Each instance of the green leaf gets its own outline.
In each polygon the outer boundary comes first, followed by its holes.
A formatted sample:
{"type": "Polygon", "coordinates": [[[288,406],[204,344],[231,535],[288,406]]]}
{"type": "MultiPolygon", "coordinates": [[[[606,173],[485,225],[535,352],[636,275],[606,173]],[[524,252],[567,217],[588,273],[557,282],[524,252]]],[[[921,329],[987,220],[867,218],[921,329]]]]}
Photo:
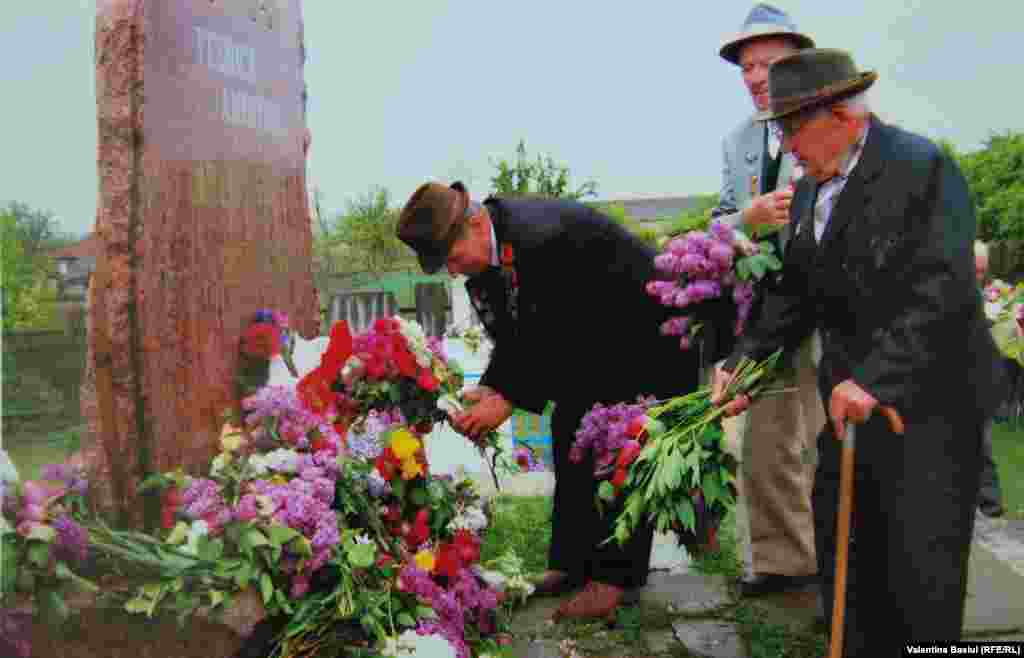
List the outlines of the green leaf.
{"type": "Polygon", "coordinates": [[[50,549],[50,545],[46,543],[33,542],[29,544],[27,555],[29,563],[41,569],[45,568],[49,564],[50,549]]]}
{"type": "Polygon", "coordinates": [[[137,487],[137,493],[144,493],[151,490],[163,488],[174,482],[161,473],[155,473],[146,477],[137,487]]]}
{"type": "Polygon", "coordinates": [[[269,545],[269,541],[262,531],[257,528],[251,528],[246,532],[244,534],[244,542],[249,546],[254,548],[261,546],[269,545]]]}
{"type": "Polygon", "coordinates": [[[763,241],[758,244],[760,254],[765,255],[775,254],[775,248],[773,244],[769,241],[763,241]]]}
{"type": "Polygon", "coordinates": [[[313,554],[310,540],[307,538],[302,536],[298,536],[290,542],[291,550],[300,556],[312,558],[313,554]]]}
{"type": "Polygon", "coordinates": [[[252,576],[252,568],[251,564],[246,562],[239,567],[235,573],[234,577],[234,581],[239,590],[244,590],[247,586],[252,576]]]}
{"type": "Polygon", "coordinates": [[[409,500],[411,504],[417,507],[424,507],[429,501],[425,490],[421,487],[414,487],[409,493],[409,500]]]}
{"type": "Polygon", "coordinates": [[[274,586],[271,578],[269,574],[264,572],[261,576],[260,581],[261,592],[264,604],[269,604],[274,592],[274,586]]]}
{"type": "Polygon", "coordinates": [[[184,544],[188,537],[189,525],[183,521],[178,521],[166,539],[166,543],[174,545],[184,544]]]}
{"type": "Polygon", "coordinates": [[[211,607],[215,607],[214,608],[223,603],[225,596],[224,592],[214,589],[210,589],[209,593],[211,601],[211,607]]]}
{"type": "Polygon", "coordinates": [[[37,540],[49,543],[55,540],[56,536],[56,532],[52,526],[41,524],[35,524],[27,537],[28,540],[37,540]]]}
{"type": "Polygon", "coordinates": [[[223,544],[222,540],[204,536],[199,538],[198,545],[198,556],[201,560],[213,562],[219,560],[223,553],[223,544]]]}
{"type": "Polygon", "coordinates": [[[681,524],[688,530],[693,531],[696,525],[695,512],[691,501],[687,499],[683,499],[676,509],[677,517],[681,524]]]}
{"type": "Polygon", "coordinates": [[[414,617],[405,611],[401,613],[396,616],[396,621],[398,625],[406,627],[411,627],[416,625],[416,621],[414,617]]]}
{"type": "Polygon", "coordinates": [[[272,524],[269,530],[269,538],[270,544],[276,547],[283,546],[296,537],[300,536],[298,532],[292,528],[277,524],[272,524]]]}
{"type": "Polygon", "coordinates": [[[598,490],[598,495],[599,499],[611,503],[615,497],[614,487],[610,481],[605,480],[600,483],[598,490]]]}
{"type": "Polygon", "coordinates": [[[741,280],[748,281],[751,277],[751,271],[746,258],[736,261],[736,267],[737,275],[741,280]]]}
{"type": "Polygon", "coordinates": [[[368,568],[374,564],[376,549],[373,544],[356,544],[351,546],[346,552],[349,561],[352,566],[356,568],[368,568]]]}
{"type": "Polygon", "coordinates": [[[404,497],[406,489],[406,485],[405,481],[400,478],[396,478],[392,480],[391,479],[390,483],[392,490],[393,495],[401,501],[404,497]]]}
{"type": "Polygon", "coordinates": [[[416,606],[416,617],[419,619],[437,619],[438,615],[434,609],[428,606],[416,606]]]}
{"type": "Polygon", "coordinates": [[[712,472],[705,475],[702,481],[701,489],[707,505],[709,506],[716,501],[724,499],[724,489],[716,472],[712,472]]]}

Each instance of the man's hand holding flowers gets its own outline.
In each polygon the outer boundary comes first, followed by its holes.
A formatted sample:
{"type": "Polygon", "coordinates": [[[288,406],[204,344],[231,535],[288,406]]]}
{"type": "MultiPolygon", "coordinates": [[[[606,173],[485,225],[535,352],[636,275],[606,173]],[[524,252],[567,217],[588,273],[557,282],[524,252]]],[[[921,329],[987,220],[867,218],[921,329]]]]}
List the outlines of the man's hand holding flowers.
{"type": "Polygon", "coordinates": [[[480,386],[466,392],[463,397],[465,401],[472,404],[470,408],[452,418],[453,425],[457,431],[475,441],[487,433],[495,429],[511,417],[514,406],[499,393],[486,386],[480,386]]]}

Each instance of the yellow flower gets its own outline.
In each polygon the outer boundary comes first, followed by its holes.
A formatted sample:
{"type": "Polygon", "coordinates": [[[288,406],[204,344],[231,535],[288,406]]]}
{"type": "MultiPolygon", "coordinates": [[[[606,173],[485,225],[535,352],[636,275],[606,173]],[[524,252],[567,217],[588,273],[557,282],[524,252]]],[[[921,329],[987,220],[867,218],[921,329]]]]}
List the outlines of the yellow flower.
{"type": "Polygon", "coordinates": [[[405,460],[413,456],[420,447],[420,441],[408,430],[403,428],[394,432],[391,439],[390,446],[396,457],[400,460],[405,460]]]}
{"type": "Polygon", "coordinates": [[[235,452],[241,447],[243,440],[242,430],[239,428],[230,424],[224,424],[220,438],[221,446],[223,451],[228,452],[235,452]]]}
{"type": "Polygon", "coordinates": [[[403,459],[401,464],[402,476],[403,480],[410,480],[424,473],[423,466],[413,458],[403,459]]]}
{"type": "Polygon", "coordinates": [[[417,567],[428,572],[433,572],[435,567],[436,561],[434,553],[428,550],[422,550],[415,554],[414,560],[417,567]]]}
{"type": "Polygon", "coordinates": [[[289,479],[281,475],[274,475],[270,480],[271,483],[277,485],[288,485],[289,479]]]}

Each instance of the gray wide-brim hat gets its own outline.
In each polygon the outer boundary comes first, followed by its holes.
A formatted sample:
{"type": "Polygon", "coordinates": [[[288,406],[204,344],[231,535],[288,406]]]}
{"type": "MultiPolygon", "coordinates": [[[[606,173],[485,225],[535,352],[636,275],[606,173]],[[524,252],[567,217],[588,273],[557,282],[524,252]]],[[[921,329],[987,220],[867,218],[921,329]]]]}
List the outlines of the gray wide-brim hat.
{"type": "Polygon", "coordinates": [[[739,65],[739,53],[743,46],[754,39],[769,37],[786,37],[794,41],[799,48],[813,48],[815,44],[812,38],[799,32],[795,24],[786,12],[769,4],[759,3],[753,7],[741,27],[739,32],[727,38],[721,47],[719,53],[722,58],[734,64],[739,65]]]}
{"type": "Polygon", "coordinates": [[[866,90],[877,80],[877,73],[873,71],[858,72],[850,53],[835,49],[806,49],[782,58],[773,63],[769,70],[768,81],[770,99],[769,109],[756,114],[754,118],[759,121],[773,120],[798,112],[833,103],[866,90]]]}

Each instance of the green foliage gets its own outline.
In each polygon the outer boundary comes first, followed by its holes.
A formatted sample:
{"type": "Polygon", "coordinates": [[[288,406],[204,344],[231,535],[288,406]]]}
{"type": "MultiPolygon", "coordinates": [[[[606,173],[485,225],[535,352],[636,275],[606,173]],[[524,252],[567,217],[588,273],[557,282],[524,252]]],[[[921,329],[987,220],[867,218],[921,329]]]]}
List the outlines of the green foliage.
{"type": "Polygon", "coordinates": [[[587,181],[575,189],[571,189],[569,169],[566,165],[556,163],[552,157],[537,155],[535,162],[528,158],[524,141],[520,140],[516,150],[515,162],[511,162],[504,158],[492,163],[497,170],[496,175],[491,178],[492,189],[495,194],[506,196],[538,196],[562,198],[577,200],[590,196],[596,196],[597,184],[593,181],[587,181]]]}
{"type": "Polygon", "coordinates": [[[548,547],[550,543],[552,498],[543,496],[499,496],[493,499],[493,517],[491,525],[483,537],[483,543],[481,547],[481,559],[484,563],[498,558],[511,549],[522,559],[524,571],[531,573],[543,572],[546,568],[548,547]]]}
{"type": "Polygon", "coordinates": [[[978,225],[978,238],[986,241],[1024,239],[1024,133],[1008,132],[1004,134],[990,136],[983,148],[969,153],[961,154],[949,142],[939,141],[940,147],[948,154],[955,158],[968,182],[975,207],[978,225]]]}
{"type": "Polygon", "coordinates": [[[719,197],[717,193],[698,195],[698,203],[694,208],[681,212],[672,219],[664,231],[664,235],[673,236],[680,235],[693,230],[705,230],[709,227],[711,219],[711,211],[719,204],[719,197]]]}
{"type": "Polygon", "coordinates": [[[13,203],[0,214],[0,262],[2,266],[2,329],[41,328],[50,325],[53,321],[55,293],[48,284],[51,265],[43,250],[49,235],[40,228],[37,216],[25,211],[23,206],[13,203]]]}
{"type": "Polygon", "coordinates": [[[397,227],[400,213],[399,209],[392,207],[388,188],[378,187],[347,203],[347,210],[332,221],[320,218],[314,249],[320,261],[328,263],[331,271],[368,272],[376,275],[413,263],[412,252],[397,237],[397,227]]]}

